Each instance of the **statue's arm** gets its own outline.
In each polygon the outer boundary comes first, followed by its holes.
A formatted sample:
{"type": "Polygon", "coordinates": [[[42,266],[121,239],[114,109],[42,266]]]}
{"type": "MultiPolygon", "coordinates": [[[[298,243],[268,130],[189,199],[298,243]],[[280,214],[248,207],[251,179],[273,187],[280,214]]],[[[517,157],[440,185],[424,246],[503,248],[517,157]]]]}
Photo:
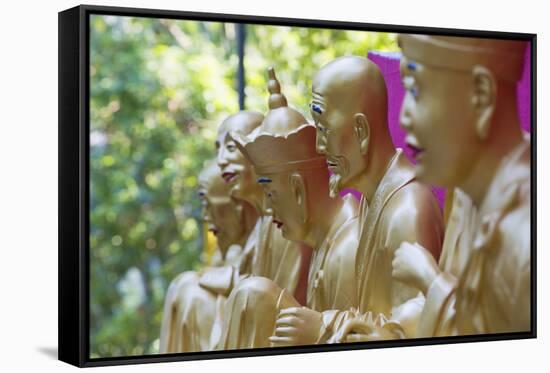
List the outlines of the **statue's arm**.
{"type": "Polygon", "coordinates": [[[385,223],[388,228],[385,243],[386,250],[391,259],[392,267],[392,313],[389,317],[392,330],[398,325],[402,328],[400,333],[407,337],[414,337],[425,302],[424,297],[430,285],[440,273],[436,260],[439,256],[441,249],[444,231],[442,214],[437,203],[428,189],[422,186],[415,184],[401,191],[388,205],[388,214],[385,218],[385,223]]]}
{"type": "Polygon", "coordinates": [[[240,275],[238,268],[228,265],[227,266],[206,268],[200,277],[199,282],[200,286],[216,294],[227,297],[238,282],[243,276],[240,275]]]}
{"type": "Polygon", "coordinates": [[[160,340],[159,338],[160,344],[159,349],[161,353],[176,352],[174,349],[174,344],[178,337],[175,333],[176,333],[174,326],[179,315],[180,310],[178,306],[177,298],[178,298],[179,289],[188,282],[197,280],[197,273],[193,271],[188,271],[180,274],[175,278],[171,282],[166,293],[163,311],[163,318],[161,323],[160,340]]]}
{"type": "Polygon", "coordinates": [[[436,200],[427,188],[418,184],[414,184],[402,190],[391,200],[387,209],[389,215],[385,217],[387,229],[386,234],[385,245],[388,255],[392,258],[393,274],[394,280],[415,289],[415,293],[419,289],[425,296],[432,282],[440,272],[437,262],[440,256],[444,233],[444,226],[442,214],[436,200]]]}

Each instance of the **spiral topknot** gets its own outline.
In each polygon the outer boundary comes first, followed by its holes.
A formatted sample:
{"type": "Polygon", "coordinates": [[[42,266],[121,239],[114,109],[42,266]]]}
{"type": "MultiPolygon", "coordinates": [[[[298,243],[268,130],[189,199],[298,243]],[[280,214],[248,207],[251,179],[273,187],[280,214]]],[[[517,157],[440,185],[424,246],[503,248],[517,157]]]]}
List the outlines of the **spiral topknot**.
{"type": "Polygon", "coordinates": [[[281,87],[279,82],[276,77],[274,68],[269,66],[268,71],[268,90],[270,94],[268,104],[270,110],[278,108],[287,106],[287,101],[285,96],[281,92],[281,87]]]}

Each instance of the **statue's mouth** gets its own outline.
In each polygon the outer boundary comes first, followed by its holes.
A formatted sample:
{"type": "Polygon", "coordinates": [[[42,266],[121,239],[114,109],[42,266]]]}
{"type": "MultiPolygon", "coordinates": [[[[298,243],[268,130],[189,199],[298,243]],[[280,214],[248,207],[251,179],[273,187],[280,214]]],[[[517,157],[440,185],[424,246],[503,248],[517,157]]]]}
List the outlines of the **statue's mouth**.
{"type": "Polygon", "coordinates": [[[415,160],[419,160],[417,159],[423,154],[424,150],[424,149],[420,147],[415,139],[409,138],[406,141],[407,148],[412,152],[412,155],[415,160]]]}
{"type": "Polygon", "coordinates": [[[329,169],[330,170],[333,172],[335,172],[339,167],[339,162],[333,158],[327,158],[327,160],[326,162],[329,169]]]}
{"type": "Polygon", "coordinates": [[[222,172],[222,177],[226,183],[230,183],[235,180],[235,179],[237,176],[237,174],[233,172],[224,172],[223,174],[222,172]]]}
{"type": "Polygon", "coordinates": [[[272,221],[277,227],[278,228],[280,229],[283,225],[283,222],[279,221],[275,219],[272,220],[272,221]]]}

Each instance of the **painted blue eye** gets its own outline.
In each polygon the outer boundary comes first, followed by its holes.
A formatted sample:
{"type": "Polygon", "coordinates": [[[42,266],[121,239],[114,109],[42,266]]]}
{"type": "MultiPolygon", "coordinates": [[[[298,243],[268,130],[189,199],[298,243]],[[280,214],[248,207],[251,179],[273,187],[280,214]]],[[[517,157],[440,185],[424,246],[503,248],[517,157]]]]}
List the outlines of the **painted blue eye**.
{"type": "Polygon", "coordinates": [[[407,68],[412,71],[416,71],[417,69],[417,65],[414,61],[411,61],[407,62],[407,68]]]}
{"type": "Polygon", "coordinates": [[[316,104],[313,103],[310,105],[311,109],[312,110],[318,113],[318,114],[322,114],[322,110],[320,106],[316,104]]]}

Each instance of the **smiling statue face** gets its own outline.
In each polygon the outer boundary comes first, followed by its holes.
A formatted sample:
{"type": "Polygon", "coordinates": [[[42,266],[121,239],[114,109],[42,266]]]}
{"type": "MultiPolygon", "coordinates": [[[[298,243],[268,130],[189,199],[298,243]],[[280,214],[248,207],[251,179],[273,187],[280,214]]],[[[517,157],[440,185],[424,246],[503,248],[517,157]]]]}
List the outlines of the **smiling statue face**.
{"type": "Polygon", "coordinates": [[[255,187],[256,178],[251,164],[238,149],[236,145],[227,132],[222,132],[219,136],[216,142],[217,156],[218,165],[222,173],[222,177],[226,183],[230,185],[232,194],[235,198],[243,199],[251,189],[255,187]]]}
{"type": "Polygon", "coordinates": [[[295,173],[283,172],[271,175],[259,176],[258,181],[262,186],[266,197],[267,205],[272,210],[273,222],[282,232],[283,237],[291,241],[300,242],[304,241],[307,234],[307,225],[304,218],[305,211],[306,197],[304,191],[296,185],[296,179],[301,177],[295,173]]]}
{"type": "Polygon", "coordinates": [[[404,57],[401,62],[401,73],[406,92],[402,107],[400,120],[402,128],[407,132],[406,142],[412,151],[416,162],[415,168],[418,179],[427,183],[449,187],[459,185],[467,176],[479,153],[482,143],[476,135],[475,127],[476,115],[472,98],[474,87],[472,75],[465,72],[430,67],[404,57]]]}
{"type": "Polygon", "coordinates": [[[263,119],[263,115],[255,112],[247,111],[241,111],[226,118],[219,127],[217,138],[215,143],[217,154],[216,158],[218,166],[226,183],[230,185],[232,196],[239,199],[246,199],[257,191],[256,177],[251,163],[242,154],[229,134],[233,132],[243,135],[247,135],[260,125],[263,119]]]}

